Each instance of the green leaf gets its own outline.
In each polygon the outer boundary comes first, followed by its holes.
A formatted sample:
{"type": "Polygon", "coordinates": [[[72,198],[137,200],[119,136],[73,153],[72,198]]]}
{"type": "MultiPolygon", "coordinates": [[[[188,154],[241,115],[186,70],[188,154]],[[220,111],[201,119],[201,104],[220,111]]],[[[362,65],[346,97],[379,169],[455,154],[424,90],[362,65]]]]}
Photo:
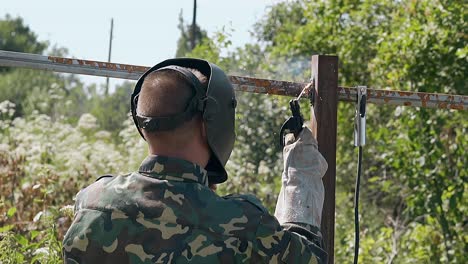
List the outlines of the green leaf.
{"type": "Polygon", "coordinates": [[[30,233],[31,237],[31,241],[32,240],[37,237],[40,233],[40,232],[36,230],[32,230],[30,233]]]}
{"type": "Polygon", "coordinates": [[[379,181],[379,180],[381,177],[376,176],[374,177],[369,178],[368,182],[371,183],[379,181]]]}
{"type": "Polygon", "coordinates": [[[27,246],[29,243],[29,241],[22,235],[18,234],[14,236],[16,237],[15,238],[18,243],[23,246],[27,246]]]}
{"type": "Polygon", "coordinates": [[[10,218],[15,214],[17,210],[16,207],[11,207],[7,212],[7,216],[10,218]]]}
{"type": "Polygon", "coordinates": [[[0,228],[0,233],[8,232],[9,231],[14,228],[14,225],[6,225],[1,227],[0,228]]]}

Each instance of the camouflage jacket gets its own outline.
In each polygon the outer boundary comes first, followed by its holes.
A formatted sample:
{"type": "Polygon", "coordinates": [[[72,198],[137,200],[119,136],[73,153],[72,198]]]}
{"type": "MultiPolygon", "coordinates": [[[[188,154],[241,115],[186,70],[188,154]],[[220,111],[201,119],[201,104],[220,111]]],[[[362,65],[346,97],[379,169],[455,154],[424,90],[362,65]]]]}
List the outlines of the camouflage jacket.
{"type": "Polygon", "coordinates": [[[203,168],[188,161],[160,156],[149,156],[142,164],[138,172],[120,176],[104,176],[77,194],[74,220],[63,241],[63,254],[66,263],[252,263],[322,263],[327,256],[319,246],[320,240],[317,229],[313,232],[303,226],[292,224],[282,228],[274,216],[270,215],[258,199],[249,195],[233,195],[220,197],[208,187],[207,174],[203,168]]]}

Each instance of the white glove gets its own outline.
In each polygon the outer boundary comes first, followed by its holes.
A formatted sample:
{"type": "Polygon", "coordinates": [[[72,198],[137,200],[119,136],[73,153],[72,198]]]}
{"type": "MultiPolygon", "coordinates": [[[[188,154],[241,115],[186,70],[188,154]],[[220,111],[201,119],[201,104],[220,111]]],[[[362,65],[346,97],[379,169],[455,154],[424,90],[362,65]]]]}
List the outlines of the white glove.
{"type": "Polygon", "coordinates": [[[320,228],[322,210],[324,198],[324,188],[322,178],[328,167],[327,163],[317,148],[317,142],[309,128],[304,126],[296,142],[285,146],[283,150],[284,166],[284,170],[282,176],[282,185],[276,206],[275,215],[280,224],[289,223],[303,223],[315,226],[320,228]]]}

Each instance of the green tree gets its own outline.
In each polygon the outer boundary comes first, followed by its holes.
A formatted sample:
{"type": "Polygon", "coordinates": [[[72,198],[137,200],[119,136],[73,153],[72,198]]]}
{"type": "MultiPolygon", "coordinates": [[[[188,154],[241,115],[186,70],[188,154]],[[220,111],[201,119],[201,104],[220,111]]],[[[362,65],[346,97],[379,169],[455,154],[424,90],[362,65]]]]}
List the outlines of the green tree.
{"type": "Polygon", "coordinates": [[[124,128],[124,122],[127,118],[130,111],[130,96],[133,91],[134,86],[134,82],[125,82],[121,85],[117,86],[114,92],[108,95],[103,94],[99,94],[95,92],[91,94],[89,104],[88,111],[98,119],[100,127],[108,131],[114,132],[114,136],[117,136],[120,131],[124,128]]]}
{"type": "Polygon", "coordinates": [[[195,23],[195,25],[191,24],[187,24],[184,20],[182,10],[179,15],[179,21],[178,28],[181,34],[177,42],[176,57],[183,57],[191,51],[193,50],[192,44],[195,44],[195,46],[201,43],[203,39],[207,38],[207,34],[205,30],[201,29],[199,25],[195,23]]]}
{"type": "MultiPolygon", "coordinates": [[[[27,26],[25,25],[21,17],[13,18],[7,14],[4,18],[0,19],[0,50],[15,51],[15,52],[42,53],[47,47],[49,43],[38,41],[36,34],[27,26]]],[[[7,71],[10,69],[5,67],[0,67],[0,73],[7,71]]]]}
{"type": "Polygon", "coordinates": [[[5,50],[19,52],[38,53],[42,53],[47,47],[49,43],[38,41],[37,36],[29,27],[25,25],[22,18],[18,17],[14,18],[7,14],[4,19],[0,19],[0,49],[5,50]]]}
{"type": "MultiPolygon", "coordinates": [[[[460,236],[462,219],[459,213],[467,209],[462,203],[467,180],[466,159],[461,152],[467,141],[465,129],[467,122],[459,112],[406,109],[398,108],[395,113],[388,107],[370,107],[368,124],[369,130],[368,136],[370,144],[366,145],[365,174],[363,183],[363,204],[371,204],[363,209],[363,230],[367,230],[364,237],[361,259],[369,262],[390,261],[426,261],[431,260],[461,262],[466,248],[466,237],[460,236]],[[433,244],[427,251],[422,244],[425,239],[431,239],[433,244]],[[403,253],[410,247],[414,252],[403,253]],[[410,234],[419,239],[408,239],[410,234]],[[418,233],[430,230],[432,234],[418,233]]],[[[365,84],[369,86],[390,87],[394,89],[465,93],[466,89],[464,78],[467,66],[464,10],[463,3],[450,1],[371,1],[296,1],[275,5],[257,25],[257,35],[260,40],[267,43],[266,50],[275,56],[296,56],[314,53],[337,54],[340,59],[340,83],[346,85],[365,84]]],[[[355,155],[351,147],[352,129],[349,120],[353,119],[351,106],[339,105],[338,165],[338,202],[337,259],[343,261],[351,256],[352,251],[347,247],[352,240],[351,226],[348,221],[352,204],[353,180],[355,155]]]]}

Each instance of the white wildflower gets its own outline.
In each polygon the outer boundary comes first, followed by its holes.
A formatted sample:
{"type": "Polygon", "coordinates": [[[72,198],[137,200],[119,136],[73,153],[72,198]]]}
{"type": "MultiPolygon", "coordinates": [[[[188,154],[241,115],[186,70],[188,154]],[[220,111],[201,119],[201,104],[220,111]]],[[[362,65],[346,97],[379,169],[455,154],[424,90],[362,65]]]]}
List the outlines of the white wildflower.
{"type": "Polygon", "coordinates": [[[15,104],[7,100],[0,102],[0,115],[4,115],[4,114],[8,117],[12,117],[14,113],[15,109],[15,104]]]}
{"type": "Polygon", "coordinates": [[[395,109],[394,114],[396,117],[400,116],[403,112],[404,110],[402,106],[397,106],[395,109]]]}
{"type": "Polygon", "coordinates": [[[43,211],[38,212],[34,217],[33,220],[35,222],[39,221],[42,215],[43,215],[43,211]]]}
{"type": "Polygon", "coordinates": [[[74,212],[74,206],[72,205],[66,205],[60,208],[60,212],[62,215],[66,215],[73,216],[74,212]]]}
{"type": "Polygon", "coordinates": [[[56,90],[60,88],[60,85],[54,82],[54,83],[51,84],[50,89],[51,90],[56,90]]]}
{"type": "Polygon", "coordinates": [[[63,98],[63,96],[58,94],[53,94],[49,96],[50,99],[55,100],[59,100],[63,98]]]}
{"type": "Polygon", "coordinates": [[[103,130],[99,131],[95,134],[95,136],[98,140],[99,139],[109,139],[111,137],[111,133],[107,131],[103,130]]]}
{"type": "Polygon", "coordinates": [[[97,128],[97,119],[92,115],[88,113],[84,113],[80,118],[78,122],[78,127],[87,130],[89,130],[97,128]]]}
{"type": "Polygon", "coordinates": [[[28,182],[24,182],[21,186],[21,189],[24,190],[26,190],[30,188],[31,187],[31,183],[27,181],[28,182]]]}
{"type": "Polygon", "coordinates": [[[267,174],[271,171],[269,167],[267,166],[265,161],[261,160],[258,169],[258,174],[267,174]]]}
{"type": "Polygon", "coordinates": [[[74,210],[74,206],[72,205],[66,205],[61,208],[60,209],[61,212],[69,211],[70,210],[74,210]]]}
{"type": "Polygon", "coordinates": [[[47,247],[41,247],[43,248],[39,248],[34,251],[33,255],[49,255],[49,248],[47,247]]]}
{"type": "Polygon", "coordinates": [[[8,144],[2,143],[0,145],[0,152],[9,152],[10,148],[8,144]]]}
{"type": "Polygon", "coordinates": [[[42,102],[38,104],[39,109],[42,109],[40,110],[45,111],[48,107],[49,104],[46,102],[42,102]]]}

